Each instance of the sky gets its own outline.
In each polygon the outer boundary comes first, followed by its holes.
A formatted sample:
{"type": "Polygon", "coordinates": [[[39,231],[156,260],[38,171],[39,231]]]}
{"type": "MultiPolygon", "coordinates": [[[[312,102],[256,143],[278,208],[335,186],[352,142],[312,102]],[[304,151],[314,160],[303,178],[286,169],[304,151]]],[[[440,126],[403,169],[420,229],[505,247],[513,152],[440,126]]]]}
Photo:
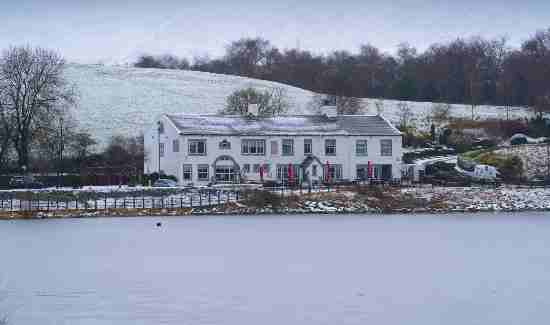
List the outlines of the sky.
{"type": "Polygon", "coordinates": [[[190,58],[207,55],[214,57],[220,56],[230,42],[243,37],[264,37],[281,49],[297,47],[317,53],[325,53],[334,50],[358,51],[361,44],[371,44],[389,53],[394,53],[399,43],[407,42],[422,51],[435,42],[446,42],[459,37],[482,36],[488,38],[507,36],[510,46],[518,46],[535,31],[550,28],[550,0],[463,0],[459,1],[439,0],[344,0],[334,1],[312,0],[227,0],[223,1],[201,0],[0,0],[0,49],[15,45],[41,46],[57,50],[70,62],[83,63],[127,63],[144,53],[157,54],[169,53],[190,58]]]}

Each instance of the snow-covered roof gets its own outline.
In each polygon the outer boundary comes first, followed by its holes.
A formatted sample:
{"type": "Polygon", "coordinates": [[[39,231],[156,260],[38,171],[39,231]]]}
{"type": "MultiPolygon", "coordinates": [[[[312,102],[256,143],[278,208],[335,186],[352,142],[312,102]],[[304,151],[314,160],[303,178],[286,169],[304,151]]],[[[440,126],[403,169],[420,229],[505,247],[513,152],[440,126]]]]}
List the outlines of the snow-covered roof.
{"type": "Polygon", "coordinates": [[[336,117],[329,117],[322,115],[301,115],[266,117],[255,117],[251,118],[242,116],[170,114],[165,116],[175,125],[180,134],[223,135],[319,135],[355,135],[398,136],[402,134],[385,119],[379,116],[363,115],[340,115],[336,117]]]}

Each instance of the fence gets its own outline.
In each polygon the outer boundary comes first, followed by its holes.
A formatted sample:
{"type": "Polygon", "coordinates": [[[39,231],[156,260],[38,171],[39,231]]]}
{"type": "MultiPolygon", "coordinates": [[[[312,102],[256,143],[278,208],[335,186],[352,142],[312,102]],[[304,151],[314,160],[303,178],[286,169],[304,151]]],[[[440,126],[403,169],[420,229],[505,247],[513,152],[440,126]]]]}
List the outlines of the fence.
{"type": "Polygon", "coordinates": [[[10,212],[25,211],[30,212],[51,211],[84,210],[96,211],[118,209],[176,209],[209,207],[239,201],[240,197],[240,191],[209,191],[187,192],[169,195],[146,195],[142,193],[126,193],[122,196],[120,192],[115,196],[111,193],[100,194],[95,192],[93,199],[85,195],[79,195],[67,197],[51,197],[47,193],[35,192],[5,192],[0,195],[0,212],[10,212]]]}
{"type": "MultiPolygon", "coordinates": [[[[241,190],[223,190],[211,188],[205,189],[171,189],[165,190],[157,189],[118,191],[104,193],[91,190],[59,191],[40,190],[36,191],[0,191],[0,212],[27,212],[70,211],[103,211],[117,209],[170,209],[205,208],[239,201],[245,197],[241,190]]],[[[282,196],[301,195],[310,193],[337,192],[357,189],[357,186],[366,187],[385,184],[356,184],[354,185],[328,185],[308,187],[271,187],[262,189],[282,196]]]]}

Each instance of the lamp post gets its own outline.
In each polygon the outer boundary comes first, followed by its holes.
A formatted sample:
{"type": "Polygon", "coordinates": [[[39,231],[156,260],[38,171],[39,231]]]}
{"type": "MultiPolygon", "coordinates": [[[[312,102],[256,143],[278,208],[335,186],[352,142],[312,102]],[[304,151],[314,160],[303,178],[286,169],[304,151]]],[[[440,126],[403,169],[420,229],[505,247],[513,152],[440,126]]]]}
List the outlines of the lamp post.
{"type": "Polygon", "coordinates": [[[161,138],[160,138],[162,131],[162,125],[161,121],[158,121],[157,123],[158,141],[158,174],[160,179],[161,169],[161,138]]]}
{"type": "Polygon", "coordinates": [[[64,149],[63,132],[63,118],[61,117],[59,121],[59,153],[58,174],[58,187],[61,187],[62,179],[62,175],[61,177],[62,171],[63,150],[64,149]]]}

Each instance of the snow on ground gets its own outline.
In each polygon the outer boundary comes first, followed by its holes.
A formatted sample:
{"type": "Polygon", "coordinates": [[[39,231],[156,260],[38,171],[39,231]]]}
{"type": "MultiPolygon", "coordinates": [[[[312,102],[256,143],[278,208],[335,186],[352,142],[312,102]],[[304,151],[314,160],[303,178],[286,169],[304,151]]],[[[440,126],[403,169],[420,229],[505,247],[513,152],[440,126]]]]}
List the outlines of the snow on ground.
{"type": "MultiPolygon", "coordinates": [[[[89,131],[104,145],[110,137],[117,134],[128,135],[136,135],[144,131],[157,115],[164,113],[172,114],[177,113],[213,114],[219,112],[224,106],[226,98],[235,90],[249,87],[253,87],[261,90],[282,87],[286,90],[290,103],[289,114],[311,114],[309,104],[314,94],[302,89],[278,83],[234,76],[191,71],[151,69],[90,65],[70,64],[64,73],[68,81],[77,87],[80,100],[75,112],[76,119],[80,122],[80,126],[89,131]]],[[[409,102],[419,125],[430,113],[433,103],[409,102]]],[[[384,100],[383,115],[396,124],[399,120],[399,101],[384,100]]],[[[505,110],[496,107],[479,106],[476,111],[476,116],[483,118],[505,117],[505,110]]],[[[453,105],[452,116],[471,117],[470,105],[453,105]]],[[[366,114],[377,114],[375,99],[365,99],[366,114]]],[[[524,117],[528,114],[524,109],[516,108],[510,113],[514,117],[524,117]]]]}
{"type": "Polygon", "coordinates": [[[402,193],[409,193],[418,198],[441,201],[448,205],[448,211],[522,211],[526,210],[533,211],[546,211],[550,210],[550,189],[544,188],[530,188],[511,186],[506,187],[495,188],[485,187],[419,187],[406,189],[402,189],[402,193]]]}

